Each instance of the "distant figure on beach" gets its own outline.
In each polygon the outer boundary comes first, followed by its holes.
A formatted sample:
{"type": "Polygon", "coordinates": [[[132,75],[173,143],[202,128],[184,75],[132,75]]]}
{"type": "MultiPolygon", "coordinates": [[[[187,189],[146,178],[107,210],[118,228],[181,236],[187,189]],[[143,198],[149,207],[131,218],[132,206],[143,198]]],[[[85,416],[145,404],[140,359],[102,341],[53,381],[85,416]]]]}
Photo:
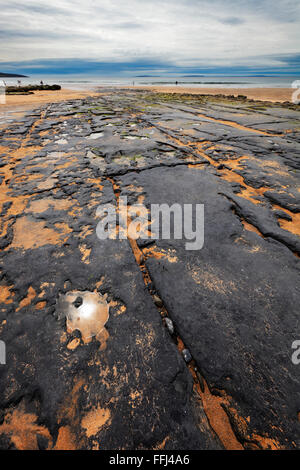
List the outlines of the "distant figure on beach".
{"type": "Polygon", "coordinates": [[[178,81],[175,82],[176,86],[178,85],[178,81]]]}
{"type": "MultiPolygon", "coordinates": [[[[5,98],[5,96],[6,84],[4,80],[1,80],[0,83],[0,104],[4,104],[6,103],[5,98]],[[3,86],[2,84],[3,82],[3,86]]],[[[1,360],[0,362],[1,364],[1,360]]]]}
{"type": "Polygon", "coordinates": [[[17,80],[17,83],[20,88],[21,85],[21,80],[17,80]]]}
{"type": "Polygon", "coordinates": [[[42,87],[43,85],[43,81],[41,79],[40,84],[42,87]]]}

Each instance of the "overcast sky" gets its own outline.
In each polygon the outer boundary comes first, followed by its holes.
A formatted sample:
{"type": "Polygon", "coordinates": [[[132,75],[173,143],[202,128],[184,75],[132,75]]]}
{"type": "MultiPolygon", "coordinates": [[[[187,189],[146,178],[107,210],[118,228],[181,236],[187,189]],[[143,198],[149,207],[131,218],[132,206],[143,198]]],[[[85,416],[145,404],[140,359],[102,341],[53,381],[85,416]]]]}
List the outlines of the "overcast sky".
{"type": "MultiPolygon", "coordinates": [[[[18,62],[30,61],[31,67],[39,67],[50,59],[54,59],[62,65],[61,59],[72,59],[108,63],[113,62],[132,63],[147,62],[155,64],[158,69],[166,64],[182,68],[261,66],[273,69],[281,69],[300,71],[299,63],[300,51],[300,0],[97,0],[30,0],[14,1],[0,0],[0,37],[2,45],[0,56],[0,71],[5,71],[18,62]]],[[[48,62],[54,66],[54,60],[48,62]]]]}

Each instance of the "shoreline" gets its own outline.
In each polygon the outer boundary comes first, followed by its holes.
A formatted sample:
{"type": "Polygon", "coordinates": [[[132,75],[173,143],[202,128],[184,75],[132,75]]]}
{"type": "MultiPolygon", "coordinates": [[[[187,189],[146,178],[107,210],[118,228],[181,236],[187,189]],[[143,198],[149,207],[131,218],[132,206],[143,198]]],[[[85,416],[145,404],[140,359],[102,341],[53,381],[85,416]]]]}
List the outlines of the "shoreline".
{"type": "MultiPolygon", "coordinates": [[[[151,91],[155,93],[169,93],[199,95],[209,95],[214,96],[218,95],[235,96],[242,95],[254,100],[272,102],[288,102],[292,103],[292,95],[295,90],[291,88],[205,88],[201,87],[197,88],[175,86],[154,86],[134,86],[110,87],[113,89],[145,91],[151,91]]],[[[102,91],[100,86],[96,89],[84,90],[79,90],[63,89],[55,91],[46,90],[40,91],[36,91],[32,94],[26,95],[6,95],[6,104],[0,104],[0,117],[9,114],[22,113],[44,104],[79,99],[83,99],[87,97],[99,95],[102,91]]]]}
{"type": "Polygon", "coordinates": [[[250,99],[261,101],[278,102],[288,102],[292,103],[292,95],[295,89],[291,88],[217,88],[195,87],[183,87],[179,85],[169,86],[158,86],[152,85],[150,86],[136,86],[126,87],[127,89],[151,91],[162,93],[194,94],[197,95],[218,95],[235,96],[242,95],[250,99]]]}

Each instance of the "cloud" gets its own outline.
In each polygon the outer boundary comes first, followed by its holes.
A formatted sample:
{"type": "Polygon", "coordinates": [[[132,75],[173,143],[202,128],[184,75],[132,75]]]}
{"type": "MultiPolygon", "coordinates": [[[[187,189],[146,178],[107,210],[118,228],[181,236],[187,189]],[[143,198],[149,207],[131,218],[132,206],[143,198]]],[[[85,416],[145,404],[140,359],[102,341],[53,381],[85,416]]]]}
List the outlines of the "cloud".
{"type": "Polygon", "coordinates": [[[262,57],[258,65],[256,58],[247,58],[247,60],[241,60],[237,65],[228,65],[227,61],[220,62],[216,65],[209,64],[204,60],[196,66],[180,66],[176,65],[170,61],[159,61],[154,58],[142,59],[127,61],[102,61],[83,59],[49,59],[28,61],[8,62],[1,62],[1,72],[12,72],[21,73],[32,76],[33,75],[43,76],[72,74],[77,75],[85,74],[99,76],[113,76],[118,75],[128,77],[138,76],[142,74],[159,75],[186,74],[203,75],[208,74],[215,75],[219,74],[235,76],[266,75],[284,75],[289,76],[300,72],[300,54],[290,54],[288,55],[275,55],[262,57]]]}
{"type": "Polygon", "coordinates": [[[240,25],[245,23],[245,20],[241,18],[237,17],[226,17],[228,18],[220,19],[219,21],[224,24],[232,25],[232,26],[236,25],[240,25]]]}
{"type": "Polygon", "coordinates": [[[95,63],[136,63],[146,60],[161,64],[171,64],[175,67],[191,68],[196,67],[250,66],[283,67],[287,64],[278,57],[299,54],[299,38],[300,4],[298,0],[199,0],[117,0],[52,0],[51,4],[46,5],[44,0],[14,0],[10,2],[0,0],[1,15],[0,20],[0,39],[5,46],[1,50],[0,61],[14,63],[24,60],[31,61],[45,59],[88,59],[95,63]]]}

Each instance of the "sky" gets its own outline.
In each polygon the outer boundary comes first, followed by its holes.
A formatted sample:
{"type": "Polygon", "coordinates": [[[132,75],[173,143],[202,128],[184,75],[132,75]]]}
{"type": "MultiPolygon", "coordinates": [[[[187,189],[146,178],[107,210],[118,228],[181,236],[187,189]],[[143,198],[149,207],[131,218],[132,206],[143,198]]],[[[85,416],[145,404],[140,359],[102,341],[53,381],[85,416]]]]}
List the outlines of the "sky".
{"type": "Polygon", "coordinates": [[[35,0],[0,0],[0,38],[2,46],[0,52],[0,72],[37,73],[104,73],[108,74],[163,73],[226,73],[241,74],[249,72],[256,74],[262,73],[300,75],[300,0],[103,0],[35,0]]]}

